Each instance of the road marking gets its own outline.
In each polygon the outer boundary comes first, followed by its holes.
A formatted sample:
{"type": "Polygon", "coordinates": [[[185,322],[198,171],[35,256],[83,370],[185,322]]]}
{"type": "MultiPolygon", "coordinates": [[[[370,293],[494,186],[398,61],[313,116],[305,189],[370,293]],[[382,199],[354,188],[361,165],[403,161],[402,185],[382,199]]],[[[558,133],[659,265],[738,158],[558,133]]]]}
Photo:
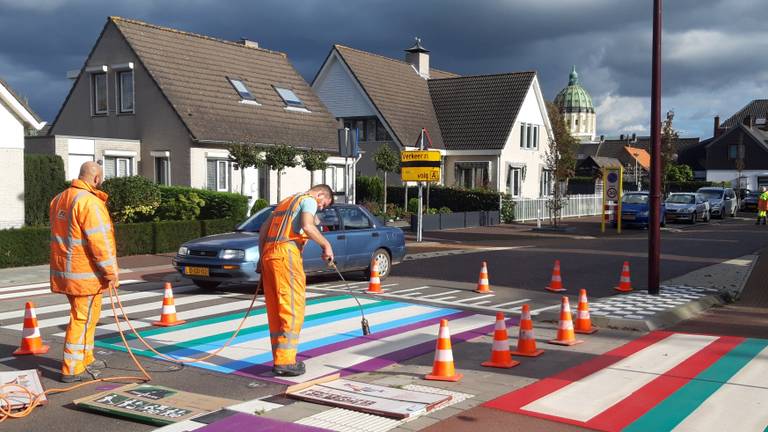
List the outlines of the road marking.
{"type": "Polygon", "coordinates": [[[451,294],[462,291],[460,290],[449,290],[451,291],[446,291],[434,294],[425,295],[419,298],[425,299],[428,298],[437,297],[448,294],[451,294]]]}
{"type": "Polygon", "coordinates": [[[539,313],[540,312],[561,307],[561,305],[552,305],[554,306],[550,306],[531,310],[531,314],[534,315],[539,313]]]}
{"type": "Polygon", "coordinates": [[[491,301],[480,301],[482,302],[470,303],[469,304],[469,305],[476,306],[478,306],[486,304],[491,303],[491,301]]]}
{"type": "Polygon", "coordinates": [[[405,289],[391,292],[390,294],[397,294],[399,293],[413,291],[426,288],[429,288],[429,286],[420,286],[420,287],[405,289]]]}
{"type": "Polygon", "coordinates": [[[456,303],[462,303],[470,301],[484,298],[493,297],[496,295],[494,294],[486,294],[488,295],[477,296],[464,299],[460,300],[457,300],[456,303]]]}
{"type": "Polygon", "coordinates": [[[451,299],[458,298],[455,296],[447,296],[445,297],[438,298],[429,300],[432,301],[437,301],[435,302],[445,301],[451,299]]]}
{"type": "Polygon", "coordinates": [[[503,307],[504,306],[515,304],[527,302],[532,300],[527,298],[525,299],[517,300],[499,304],[494,305],[494,307],[499,308],[503,307]]]}
{"type": "MultiPolygon", "coordinates": [[[[29,285],[24,286],[6,287],[0,289],[0,291],[18,291],[13,293],[0,294],[0,300],[16,298],[22,298],[46,294],[56,294],[50,291],[49,284],[35,284],[34,285],[47,287],[49,288],[26,291],[22,291],[25,289],[34,287],[29,285]]],[[[121,281],[121,285],[126,284],[124,285],[143,282],[138,280],[128,280],[126,281],[121,281]]]]}
{"type": "MultiPolygon", "coordinates": [[[[411,293],[403,294],[403,295],[399,297],[414,297],[418,296],[422,294],[421,292],[413,292],[411,293]]],[[[391,296],[394,297],[398,297],[396,296],[391,296]]],[[[440,294],[443,295],[443,293],[440,294]]]]}

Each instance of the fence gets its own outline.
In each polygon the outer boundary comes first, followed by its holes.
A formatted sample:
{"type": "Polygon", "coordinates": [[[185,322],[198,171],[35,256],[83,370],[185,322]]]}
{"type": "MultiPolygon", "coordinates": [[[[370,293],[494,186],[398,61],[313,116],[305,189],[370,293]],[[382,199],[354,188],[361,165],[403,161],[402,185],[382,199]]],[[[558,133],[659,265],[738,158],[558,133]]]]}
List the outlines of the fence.
{"type": "MultiPolygon", "coordinates": [[[[602,196],[597,194],[592,195],[571,195],[566,198],[566,202],[561,212],[562,218],[601,215],[602,196]]],[[[535,220],[538,218],[545,219],[549,218],[549,210],[546,205],[548,198],[543,198],[531,199],[519,198],[513,200],[515,205],[514,210],[515,221],[520,222],[535,220]]]]}

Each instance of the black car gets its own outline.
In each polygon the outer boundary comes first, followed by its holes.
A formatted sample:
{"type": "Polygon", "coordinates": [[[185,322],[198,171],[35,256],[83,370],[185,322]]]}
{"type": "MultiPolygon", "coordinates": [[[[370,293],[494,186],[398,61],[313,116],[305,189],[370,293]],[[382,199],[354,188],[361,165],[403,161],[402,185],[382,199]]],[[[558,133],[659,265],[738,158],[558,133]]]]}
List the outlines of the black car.
{"type": "Polygon", "coordinates": [[[758,204],[759,192],[751,192],[745,196],[741,201],[740,210],[747,212],[756,212],[758,208],[758,204]]]}

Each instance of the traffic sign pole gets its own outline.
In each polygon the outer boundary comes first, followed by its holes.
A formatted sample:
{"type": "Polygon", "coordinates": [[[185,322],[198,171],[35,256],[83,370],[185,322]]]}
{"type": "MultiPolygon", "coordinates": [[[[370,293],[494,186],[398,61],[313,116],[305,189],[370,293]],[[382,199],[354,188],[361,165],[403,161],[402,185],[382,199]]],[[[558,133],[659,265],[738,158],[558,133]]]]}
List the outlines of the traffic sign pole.
{"type": "MultiPolygon", "coordinates": [[[[417,233],[417,242],[422,242],[423,223],[423,191],[422,182],[418,182],[418,213],[417,218],[418,222],[417,233]]],[[[424,149],[424,130],[422,127],[421,131],[419,148],[422,150],[424,149]]]]}

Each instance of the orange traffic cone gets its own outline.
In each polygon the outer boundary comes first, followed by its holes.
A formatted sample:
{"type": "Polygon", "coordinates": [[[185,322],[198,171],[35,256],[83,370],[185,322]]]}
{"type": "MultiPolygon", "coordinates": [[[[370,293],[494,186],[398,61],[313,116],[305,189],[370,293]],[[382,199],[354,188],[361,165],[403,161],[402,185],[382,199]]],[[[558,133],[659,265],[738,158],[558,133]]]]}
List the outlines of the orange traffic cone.
{"type": "Polygon", "coordinates": [[[627,260],[623,263],[619,286],[614,289],[621,292],[631,292],[633,289],[631,285],[630,270],[629,262],[627,260]]]}
{"type": "Polygon", "coordinates": [[[162,309],[160,321],[153,322],[152,325],[166,327],[173,326],[185,323],[185,320],[178,320],[176,316],[176,311],[173,296],[172,287],[170,282],[166,282],[164,286],[165,291],[164,294],[162,309]]]}
{"type": "Polygon", "coordinates": [[[598,329],[592,326],[590,315],[586,289],[581,289],[580,291],[576,322],[575,327],[575,332],[582,334],[590,334],[595,333],[598,329]]]}
{"type": "Polygon", "coordinates": [[[448,320],[442,319],[440,323],[439,331],[434,360],[432,373],[425,376],[424,379],[429,380],[433,380],[457,382],[463,377],[463,374],[457,373],[455,371],[448,325],[448,320]]]}
{"type": "Polygon", "coordinates": [[[507,328],[503,312],[497,312],[494,333],[494,338],[492,347],[491,358],[487,361],[480,364],[485,367],[507,368],[511,368],[518,365],[519,362],[512,360],[509,347],[507,328]]]}
{"type": "Polygon", "coordinates": [[[378,269],[378,260],[374,258],[373,264],[372,262],[371,268],[369,284],[368,290],[366,292],[370,294],[377,294],[381,293],[381,286],[379,274],[378,269]]]}
{"type": "Polygon", "coordinates": [[[576,340],[571,315],[568,297],[563,295],[562,299],[561,310],[557,338],[548,342],[553,344],[569,346],[578,344],[584,342],[581,340],[576,340]]]}
{"type": "Polygon", "coordinates": [[[560,261],[555,259],[554,267],[552,273],[550,285],[545,288],[548,290],[554,292],[562,292],[567,290],[563,287],[560,268],[560,261]]]}
{"type": "Polygon", "coordinates": [[[42,343],[41,335],[38,326],[33,302],[27,302],[25,306],[25,310],[21,346],[13,352],[13,355],[43,354],[48,352],[49,346],[42,343]]]}
{"type": "Polygon", "coordinates": [[[483,260],[478,281],[477,287],[475,292],[480,293],[493,293],[489,286],[489,280],[488,276],[487,263],[483,260]]]}
{"type": "Polygon", "coordinates": [[[517,350],[511,353],[513,355],[529,357],[535,357],[540,355],[545,351],[537,349],[536,344],[530,310],[530,306],[528,304],[524,304],[522,308],[521,320],[520,323],[517,350]]]}

